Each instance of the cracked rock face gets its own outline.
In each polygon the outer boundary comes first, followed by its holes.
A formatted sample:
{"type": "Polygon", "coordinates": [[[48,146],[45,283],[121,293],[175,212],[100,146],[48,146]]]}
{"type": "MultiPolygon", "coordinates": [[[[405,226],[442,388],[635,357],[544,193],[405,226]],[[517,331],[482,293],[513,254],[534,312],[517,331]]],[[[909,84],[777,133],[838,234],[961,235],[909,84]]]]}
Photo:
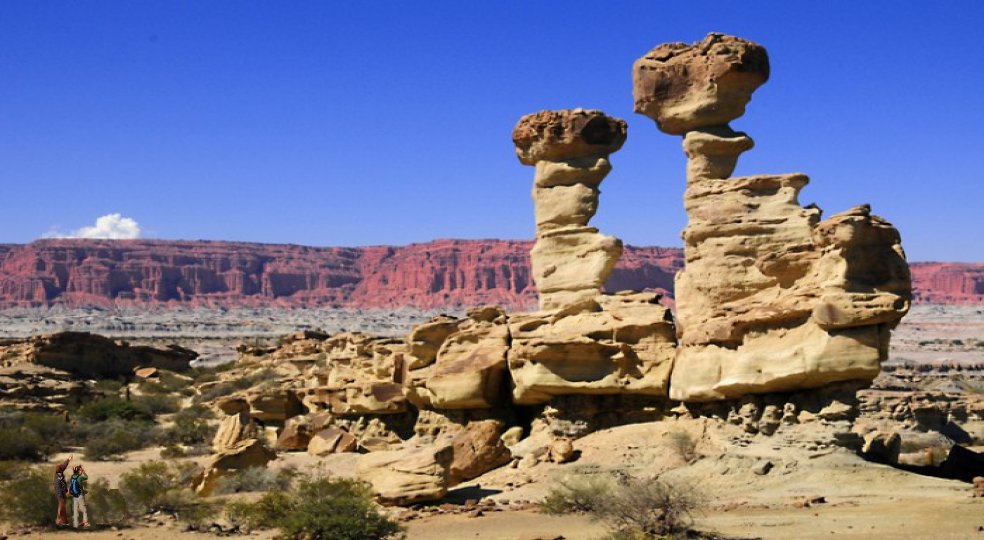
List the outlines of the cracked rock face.
{"type": "Polygon", "coordinates": [[[594,110],[573,109],[556,111],[543,111],[525,116],[519,121],[513,132],[517,155],[522,163],[536,166],[533,192],[537,237],[531,256],[533,278],[540,292],[540,309],[548,310],[574,304],[597,295],[614,268],[622,249],[621,240],[600,234],[598,230],[587,225],[597,211],[600,183],[612,168],[607,157],[619,149],[626,139],[626,122],[594,110]]]}
{"type": "Polygon", "coordinates": [[[633,67],[635,111],[655,120],[664,133],[681,135],[694,129],[724,125],[742,115],[753,91],[769,78],[769,61],[765,48],[758,44],[732,36],[712,32],[699,42],[688,45],[684,43],[666,43],[658,46],[636,61],[633,67]]]}
{"type": "Polygon", "coordinates": [[[864,204],[821,221],[821,210],[815,206],[801,207],[797,197],[809,179],[801,173],[731,178],[739,155],[753,147],[751,137],[731,130],[727,123],[741,115],[754,90],[768,79],[768,59],[763,47],[736,37],[711,34],[701,42],[688,46],[680,43],[662,44],[635,63],[635,110],[654,119],[663,132],[683,135],[683,145],[688,161],[684,203],[689,222],[683,233],[686,266],[676,277],[677,330],[679,345],[670,384],[670,398],[688,401],[706,401],[737,398],[752,393],[784,392],[819,387],[839,381],[873,381],[887,355],[890,331],[907,312],[911,297],[910,277],[898,231],[864,204]]]}

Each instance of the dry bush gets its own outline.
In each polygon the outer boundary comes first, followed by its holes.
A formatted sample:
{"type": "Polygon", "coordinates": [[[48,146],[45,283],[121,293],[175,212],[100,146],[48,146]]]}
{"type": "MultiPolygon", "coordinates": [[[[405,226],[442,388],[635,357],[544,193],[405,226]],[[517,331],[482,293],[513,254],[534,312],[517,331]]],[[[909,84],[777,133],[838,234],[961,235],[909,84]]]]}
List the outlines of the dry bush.
{"type": "Polygon", "coordinates": [[[547,513],[561,513],[584,512],[592,518],[606,523],[610,528],[609,540],[619,540],[660,538],[685,536],[694,525],[694,515],[703,504],[703,500],[694,487],[683,483],[669,483],[660,479],[643,479],[623,477],[617,481],[612,478],[595,476],[568,480],[560,483],[546,497],[541,506],[547,513]]]}
{"type": "Polygon", "coordinates": [[[587,513],[591,512],[600,506],[603,500],[610,496],[615,487],[615,482],[610,476],[594,475],[585,475],[566,478],[557,482],[550,490],[547,495],[539,505],[544,512],[550,514],[587,513]]]}
{"type": "Polygon", "coordinates": [[[682,430],[676,430],[666,433],[666,437],[668,446],[687,463],[693,463],[698,457],[696,452],[697,440],[689,432],[682,430]]]}

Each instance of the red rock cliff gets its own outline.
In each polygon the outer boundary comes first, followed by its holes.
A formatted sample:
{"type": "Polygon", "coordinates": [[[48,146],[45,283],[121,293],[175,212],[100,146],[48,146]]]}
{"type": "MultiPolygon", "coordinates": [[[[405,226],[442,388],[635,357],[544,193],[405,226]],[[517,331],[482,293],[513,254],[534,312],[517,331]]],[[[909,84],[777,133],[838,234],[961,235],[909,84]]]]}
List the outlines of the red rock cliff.
{"type": "MultiPolygon", "coordinates": [[[[120,240],[41,240],[25,245],[0,245],[0,308],[54,305],[77,306],[122,304],[229,307],[271,306],[414,307],[433,308],[498,304],[514,309],[534,307],[537,292],[530,276],[528,253],[532,242],[503,240],[442,240],[405,246],[379,246],[348,248],[205,241],[120,240]]],[[[916,299],[921,302],[954,303],[984,303],[984,264],[918,263],[912,264],[916,299]]],[[[605,289],[662,289],[671,293],[675,272],[682,267],[682,254],[679,248],[627,246],[605,289]]]]}

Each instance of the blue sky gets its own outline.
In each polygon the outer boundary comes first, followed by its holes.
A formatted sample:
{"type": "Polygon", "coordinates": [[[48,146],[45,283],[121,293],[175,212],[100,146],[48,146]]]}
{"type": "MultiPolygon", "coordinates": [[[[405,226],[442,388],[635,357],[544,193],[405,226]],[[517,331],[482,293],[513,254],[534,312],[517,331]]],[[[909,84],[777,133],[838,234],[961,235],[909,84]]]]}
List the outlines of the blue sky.
{"type": "Polygon", "coordinates": [[[816,202],[829,215],[865,202],[900,228],[910,260],[984,260],[984,61],[980,49],[983,2],[570,2],[529,0],[512,2],[103,2],[1,2],[0,14],[0,242],[28,242],[54,230],[69,231],[93,225],[98,217],[116,213],[136,221],[146,238],[211,239],[326,245],[400,244],[442,238],[531,238],[534,230],[530,192],[533,170],[516,161],[509,135],[519,116],[545,108],[596,107],[629,121],[629,141],[613,158],[594,225],[635,245],[680,245],[684,164],[679,138],[661,134],[650,120],[632,112],[631,63],[662,41],[697,41],[710,31],[733,33],[768,47],[773,75],[733,127],[750,133],[757,147],[742,158],[737,174],[802,171],[812,178],[800,202],[816,202]]]}

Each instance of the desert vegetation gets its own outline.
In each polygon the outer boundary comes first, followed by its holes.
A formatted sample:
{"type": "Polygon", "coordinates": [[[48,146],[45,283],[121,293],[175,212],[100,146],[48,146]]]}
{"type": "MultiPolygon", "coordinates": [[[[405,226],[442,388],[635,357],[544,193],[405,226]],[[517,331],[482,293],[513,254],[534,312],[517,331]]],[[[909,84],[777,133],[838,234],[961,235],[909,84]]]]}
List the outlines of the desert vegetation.
{"type": "Polygon", "coordinates": [[[658,478],[646,479],[623,476],[589,475],[558,481],[539,505],[548,514],[581,513],[606,524],[609,529],[607,540],[641,540],[700,536],[693,528],[695,515],[703,505],[703,499],[695,487],[682,483],[671,483],[658,478]]]}

